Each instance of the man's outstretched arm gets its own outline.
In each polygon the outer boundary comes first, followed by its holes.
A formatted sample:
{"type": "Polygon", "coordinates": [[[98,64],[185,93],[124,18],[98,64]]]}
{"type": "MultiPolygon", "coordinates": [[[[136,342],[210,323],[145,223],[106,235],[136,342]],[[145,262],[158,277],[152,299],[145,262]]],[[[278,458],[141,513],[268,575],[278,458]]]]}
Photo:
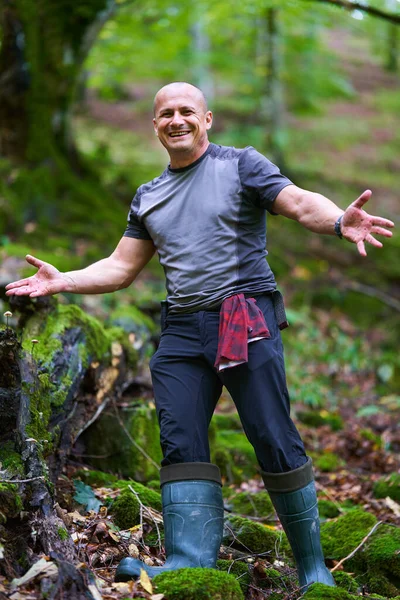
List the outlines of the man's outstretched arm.
{"type": "Polygon", "coordinates": [[[97,294],[111,292],[128,287],[151,258],[156,250],[152,241],[127,237],[123,237],[114,251],[110,256],[80,270],[63,273],[59,271],[52,265],[29,255],[25,258],[29,263],[38,269],[37,273],[31,277],[11,283],[6,286],[6,292],[7,296],[16,295],[27,295],[33,297],[53,295],[62,292],[86,294],[97,294]]]}
{"type": "Polygon", "coordinates": [[[304,190],[294,185],[289,185],[279,193],[272,206],[272,210],[276,213],[297,221],[309,230],[317,233],[335,235],[335,226],[337,219],[341,216],[340,229],[342,237],[351,242],[356,244],[359,252],[362,256],[366,256],[365,241],[376,247],[382,247],[382,243],[373,236],[377,234],[386,237],[392,237],[390,229],[395,226],[393,222],[385,218],[369,215],[363,208],[364,204],[368,201],[372,194],[371,190],[367,190],[344,211],[323,195],[304,190]]]}

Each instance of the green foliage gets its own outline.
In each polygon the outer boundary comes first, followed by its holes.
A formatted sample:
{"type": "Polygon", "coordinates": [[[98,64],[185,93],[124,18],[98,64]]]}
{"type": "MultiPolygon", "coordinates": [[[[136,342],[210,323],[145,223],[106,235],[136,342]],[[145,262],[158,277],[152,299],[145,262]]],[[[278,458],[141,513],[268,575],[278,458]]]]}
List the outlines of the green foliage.
{"type": "Polygon", "coordinates": [[[396,501],[396,502],[400,502],[400,475],[397,473],[393,473],[390,475],[382,477],[375,482],[373,488],[373,493],[376,498],[382,498],[389,497],[396,501]]]}
{"type": "Polygon", "coordinates": [[[243,600],[243,596],[239,584],[233,575],[220,571],[203,568],[193,568],[189,569],[180,569],[173,571],[168,571],[156,576],[153,581],[156,587],[156,592],[164,594],[168,600],[243,600]]]}
{"type": "Polygon", "coordinates": [[[74,500],[80,504],[84,506],[86,511],[93,511],[97,513],[99,509],[102,504],[96,497],[92,488],[81,481],[75,479],[74,485],[76,492],[74,496],[74,500]]]}
{"type": "Polygon", "coordinates": [[[0,446],[0,470],[9,472],[11,475],[16,476],[16,475],[21,476],[24,472],[24,468],[22,460],[21,455],[15,451],[14,442],[8,441],[0,446]]]}
{"type": "Polygon", "coordinates": [[[140,505],[139,501],[134,493],[128,489],[124,489],[112,505],[112,513],[115,524],[122,529],[128,529],[137,525],[140,521],[140,505]]]}

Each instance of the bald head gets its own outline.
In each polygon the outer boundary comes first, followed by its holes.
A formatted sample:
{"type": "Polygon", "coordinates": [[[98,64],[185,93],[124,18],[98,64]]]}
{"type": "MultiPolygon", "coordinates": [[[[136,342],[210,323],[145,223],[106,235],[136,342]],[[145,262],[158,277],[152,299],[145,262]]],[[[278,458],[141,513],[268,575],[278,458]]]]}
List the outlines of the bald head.
{"type": "Polygon", "coordinates": [[[154,99],[154,103],[153,107],[154,113],[156,117],[157,111],[164,100],[172,95],[187,95],[191,99],[199,103],[204,113],[208,111],[206,98],[201,90],[197,87],[186,82],[173,82],[162,87],[157,93],[154,99]]]}

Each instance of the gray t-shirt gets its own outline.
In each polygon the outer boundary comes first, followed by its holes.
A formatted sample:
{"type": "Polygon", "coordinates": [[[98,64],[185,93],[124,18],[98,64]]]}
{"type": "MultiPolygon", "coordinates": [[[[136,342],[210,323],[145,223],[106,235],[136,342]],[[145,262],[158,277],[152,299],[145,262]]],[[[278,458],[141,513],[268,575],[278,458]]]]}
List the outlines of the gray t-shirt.
{"type": "Polygon", "coordinates": [[[178,169],[167,168],[160,176],[139,188],[131,204],[125,236],[153,241],[165,272],[170,312],[188,313],[216,307],[227,297],[235,293],[258,294],[276,289],[274,276],[266,260],[266,226],[265,209],[272,213],[271,206],[280,191],[292,182],[281,174],[277,167],[252,147],[242,149],[220,146],[211,143],[204,154],[195,162],[186,167],[178,169]]]}

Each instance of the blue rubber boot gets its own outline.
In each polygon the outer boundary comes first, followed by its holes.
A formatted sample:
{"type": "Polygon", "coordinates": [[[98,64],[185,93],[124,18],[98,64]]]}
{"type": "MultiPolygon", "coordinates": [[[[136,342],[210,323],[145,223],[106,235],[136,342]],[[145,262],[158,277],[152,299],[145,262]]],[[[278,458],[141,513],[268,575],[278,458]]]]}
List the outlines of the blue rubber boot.
{"type": "Polygon", "coordinates": [[[325,565],[320,539],[320,529],[316,490],[313,475],[311,458],[306,464],[290,472],[277,474],[271,473],[263,473],[263,479],[281,523],[291,546],[298,570],[299,583],[301,588],[306,588],[314,582],[318,582],[330,586],[336,586],[333,577],[325,565]]]}
{"type": "Polygon", "coordinates": [[[219,468],[209,463],[182,463],[161,468],[161,482],[165,539],[166,563],[160,567],[151,567],[139,560],[128,557],[123,559],[118,566],[115,575],[115,581],[119,582],[139,578],[141,569],[145,570],[151,578],[162,572],[187,567],[199,567],[216,568],[216,563],[222,539],[224,513],[219,468]]]}

